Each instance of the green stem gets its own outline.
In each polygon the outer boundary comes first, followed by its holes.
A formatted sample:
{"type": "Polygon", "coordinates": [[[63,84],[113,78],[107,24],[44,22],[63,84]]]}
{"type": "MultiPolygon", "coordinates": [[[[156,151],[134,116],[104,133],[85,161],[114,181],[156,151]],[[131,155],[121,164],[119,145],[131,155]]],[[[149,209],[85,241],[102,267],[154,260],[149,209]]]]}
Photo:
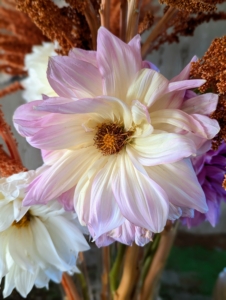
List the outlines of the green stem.
{"type": "Polygon", "coordinates": [[[76,276],[81,286],[81,289],[83,297],[84,300],[89,300],[89,295],[88,288],[84,275],[81,273],[77,273],[76,276]]]}
{"type": "Polygon", "coordinates": [[[156,251],[158,247],[161,235],[160,234],[156,234],[154,237],[153,241],[147,249],[147,250],[144,256],[144,261],[142,270],[141,275],[141,281],[140,286],[142,286],[146,277],[151,264],[156,251]]]}
{"type": "Polygon", "coordinates": [[[118,252],[115,261],[111,269],[109,277],[110,277],[110,285],[111,293],[114,293],[117,289],[118,288],[119,276],[118,277],[121,268],[122,262],[126,248],[126,245],[120,244],[119,243],[118,252]]]}

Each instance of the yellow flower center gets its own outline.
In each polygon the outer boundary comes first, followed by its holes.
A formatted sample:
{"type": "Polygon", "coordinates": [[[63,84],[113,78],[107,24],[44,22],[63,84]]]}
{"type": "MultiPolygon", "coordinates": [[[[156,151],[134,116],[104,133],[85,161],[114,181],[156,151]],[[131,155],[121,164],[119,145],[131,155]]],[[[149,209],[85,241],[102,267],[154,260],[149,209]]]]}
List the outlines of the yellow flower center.
{"type": "Polygon", "coordinates": [[[133,133],[133,131],[125,131],[123,126],[121,124],[115,123],[103,123],[97,127],[97,132],[94,138],[94,145],[101,151],[103,155],[111,155],[119,152],[130,140],[130,138],[133,133]]]}
{"type": "Polygon", "coordinates": [[[28,226],[29,222],[30,222],[31,216],[29,212],[29,210],[18,222],[14,221],[12,225],[15,226],[19,228],[28,226]]]}

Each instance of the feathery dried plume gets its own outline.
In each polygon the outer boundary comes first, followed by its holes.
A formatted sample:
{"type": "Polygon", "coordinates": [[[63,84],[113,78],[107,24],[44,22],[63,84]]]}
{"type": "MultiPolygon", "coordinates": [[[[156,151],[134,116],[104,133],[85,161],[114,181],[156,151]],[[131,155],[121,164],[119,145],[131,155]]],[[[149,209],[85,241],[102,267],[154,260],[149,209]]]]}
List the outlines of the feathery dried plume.
{"type": "Polygon", "coordinates": [[[6,0],[3,2],[1,2],[0,11],[0,71],[12,75],[25,75],[26,73],[24,70],[24,57],[27,53],[31,52],[32,45],[39,44],[48,39],[43,36],[42,32],[38,29],[26,15],[20,12],[15,10],[15,2],[12,0],[6,0]]]}
{"type": "Polygon", "coordinates": [[[206,12],[211,12],[217,9],[216,5],[223,2],[223,0],[179,0],[159,0],[159,2],[163,4],[163,3],[167,5],[175,8],[182,11],[187,11],[191,13],[206,12]]]}
{"type": "MultiPolygon", "coordinates": [[[[91,49],[90,38],[91,33],[85,17],[85,16],[91,12],[88,8],[92,7],[93,11],[92,12],[95,18],[97,13],[94,9],[91,2],[89,0],[83,1],[68,0],[69,6],[60,8],[56,5],[50,0],[39,0],[35,1],[25,0],[16,0],[17,6],[21,11],[25,12],[42,31],[51,41],[58,41],[61,48],[60,54],[68,54],[69,50],[75,47],[86,49],[91,49]],[[39,14],[36,12],[39,11],[39,14]]],[[[95,24],[95,29],[97,30],[96,25],[95,24]]]]}
{"type": "Polygon", "coordinates": [[[0,98],[12,93],[13,93],[19,90],[23,90],[23,86],[19,83],[21,82],[15,81],[17,82],[14,82],[11,84],[7,86],[4,89],[0,90],[0,98]]]}
{"type": "Polygon", "coordinates": [[[9,156],[4,150],[2,146],[0,144],[0,177],[8,177],[14,174],[21,172],[25,172],[26,170],[21,163],[9,157],[9,156]]]}

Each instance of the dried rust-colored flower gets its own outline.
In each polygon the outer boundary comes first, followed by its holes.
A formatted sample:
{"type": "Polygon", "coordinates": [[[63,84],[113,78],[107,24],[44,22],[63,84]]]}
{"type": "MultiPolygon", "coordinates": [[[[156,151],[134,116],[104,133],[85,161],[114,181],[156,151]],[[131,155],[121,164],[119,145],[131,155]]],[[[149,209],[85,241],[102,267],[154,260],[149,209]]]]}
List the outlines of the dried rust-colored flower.
{"type": "Polygon", "coordinates": [[[210,89],[220,94],[226,94],[226,36],[214,39],[211,44],[209,48],[202,58],[192,64],[190,76],[193,78],[201,78],[206,80],[206,82],[200,89],[201,92],[204,92],[210,89]]]}
{"type": "MultiPolygon", "coordinates": [[[[74,0],[66,0],[70,4],[68,7],[64,7],[60,8],[56,5],[50,0],[38,0],[34,1],[30,0],[16,0],[17,6],[21,11],[25,12],[42,31],[51,41],[58,41],[61,48],[60,53],[66,55],[64,54],[68,54],[69,50],[75,47],[86,49],[92,49],[91,40],[91,34],[90,29],[88,25],[86,17],[89,18],[91,13],[93,17],[93,21],[97,14],[97,13],[93,8],[98,6],[93,6],[89,0],[78,1],[74,0]],[[90,7],[92,7],[92,11],[90,14],[90,7]],[[37,15],[37,11],[39,12],[37,15]]],[[[98,26],[93,23],[92,26],[98,26]]]]}
{"type": "Polygon", "coordinates": [[[201,78],[206,80],[205,84],[199,88],[200,92],[204,93],[210,90],[214,92],[219,94],[219,100],[217,108],[215,112],[214,111],[210,118],[216,119],[220,126],[220,131],[213,140],[212,145],[213,149],[217,149],[222,142],[226,142],[226,36],[213,40],[209,48],[202,58],[201,58],[196,62],[192,63],[191,71],[190,74],[191,78],[201,78]]]}
{"type": "Polygon", "coordinates": [[[6,153],[1,145],[0,146],[0,177],[8,177],[12,175],[17,173],[26,171],[26,170],[21,163],[13,159],[6,153]]]}
{"type": "Polygon", "coordinates": [[[36,44],[40,44],[47,39],[43,35],[42,33],[23,12],[16,11],[15,6],[15,2],[12,0],[6,0],[1,2],[0,9],[0,71],[12,75],[24,75],[27,73],[24,69],[24,57],[27,53],[31,52],[32,46],[36,44]]]}
{"type": "Polygon", "coordinates": [[[226,96],[220,94],[218,104],[216,110],[212,113],[211,118],[216,119],[218,122],[220,126],[220,130],[219,132],[214,138],[212,142],[212,148],[215,150],[217,150],[220,145],[224,142],[226,142],[226,96]]]}
{"type": "Polygon", "coordinates": [[[217,9],[216,5],[223,2],[225,0],[160,0],[160,3],[165,4],[169,6],[177,8],[179,10],[183,11],[187,11],[191,13],[206,12],[211,12],[217,9]]]}

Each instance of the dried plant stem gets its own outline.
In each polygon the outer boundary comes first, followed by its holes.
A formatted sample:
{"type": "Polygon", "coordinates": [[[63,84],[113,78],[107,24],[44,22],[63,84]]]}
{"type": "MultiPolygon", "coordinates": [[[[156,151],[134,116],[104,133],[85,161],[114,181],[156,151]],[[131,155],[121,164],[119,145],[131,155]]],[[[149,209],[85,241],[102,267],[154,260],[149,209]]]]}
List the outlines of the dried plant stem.
{"type": "Polygon", "coordinates": [[[17,144],[10,129],[10,126],[5,122],[2,111],[1,113],[0,111],[0,134],[6,145],[9,151],[11,158],[13,159],[18,163],[22,165],[22,164],[19,153],[17,148],[17,144]]]}
{"type": "Polygon", "coordinates": [[[90,287],[89,281],[87,268],[85,258],[83,252],[80,252],[79,255],[79,265],[81,272],[82,273],[76,274],[78,279],[79,279],[83,296],[83,300],[89,300],[89,285],[90,287]]]}
{"type": "Polygon", "coordinates": [[[138,32],[138,24],[140,11],[140,7],[142,0],[128,0],[128,13],[127,24],[126,41],[129,42],[138,32]]]}
{"type": "Polygon", "coordinates": [[[101,3],[100,8],[100,12],[101,26],[103,26],[107,28],[108,30],[110,27],[110,4],[111,0],[102,0],[101,3]]]}
{"type": "Polygon", "coordinates": [[[61,283],[65,292],[67,299],[68,300],[81,300],[81,299],[74,284],[72,279],[67,273],[63,273],[62,279],[61,283]]]}
{"type": "Polygon", "coordinates": [[[127,16],[128,8],[128,4],[127,0],[121,0],[120,7],[120,36],[121,40],[126,41],[126,37],[127,23],[127,16]]]}
{"type": "Polygon", "coordinates": [[[139,263],[140,247],[139,247],[135,244],[134,244],[130,247],[128,247],[125,255],[125,259],[123,268],[123,272],[120,284],[117,290],[114,295],[114,300],[128,300],[132,299],[131,295],[134,289],[134,286],[137,279],[139,273],[139,269],[138,267],[139,263]]]}
{"type": "Polygon", "coordinates": [[[110,248],[108,247],[103,247],[102,251],[103,257],[103,267],[102,280],[102,284],[101,299],[104,300],[108,300],[109,298],[110,293],[109,292],[109,282],[110,264],[110,248]]]}
{"type": "Polygon", "coordinates": [[[151,32],[142,46],[141,51],[143,59],[148,53],[148,51],[152,42],[166,29],[166,25],[174,16],[177,10],[173,7],[170,7],[151,32]]]}
{"type": "Polygon", "coordinates": [[[84,12],[85,17],[91,32],[92,38],[92,42],[93,50],[96,50],[97,44],[97,33],[99,26],[99,22],[97,18],[96,13],[92,4],[90,0],[87,0],[87,6],[84,12]]]}
{"type": "Polygon", "coordinates": [[[19,84],[21,83],[17,81],[13,83],[4,88],[5,89],[0,90],[0,98],[5,96],[11,93],[13,93],[19,90],[23,90],[23,88],[21,84],[19,84]]]}
{"type": "Polygon", "coordinates": [[[156,289],[158,286],[160,276],[165,265],[171,249],[176,235],[178,225],[178,221],[169,229],[168,230],[167,226],[161,234],[161,236],[159,244],[155,254],[143,285],[139,299],[142,300],[151,300],[155,299],[156,294],[156,289]]]}

